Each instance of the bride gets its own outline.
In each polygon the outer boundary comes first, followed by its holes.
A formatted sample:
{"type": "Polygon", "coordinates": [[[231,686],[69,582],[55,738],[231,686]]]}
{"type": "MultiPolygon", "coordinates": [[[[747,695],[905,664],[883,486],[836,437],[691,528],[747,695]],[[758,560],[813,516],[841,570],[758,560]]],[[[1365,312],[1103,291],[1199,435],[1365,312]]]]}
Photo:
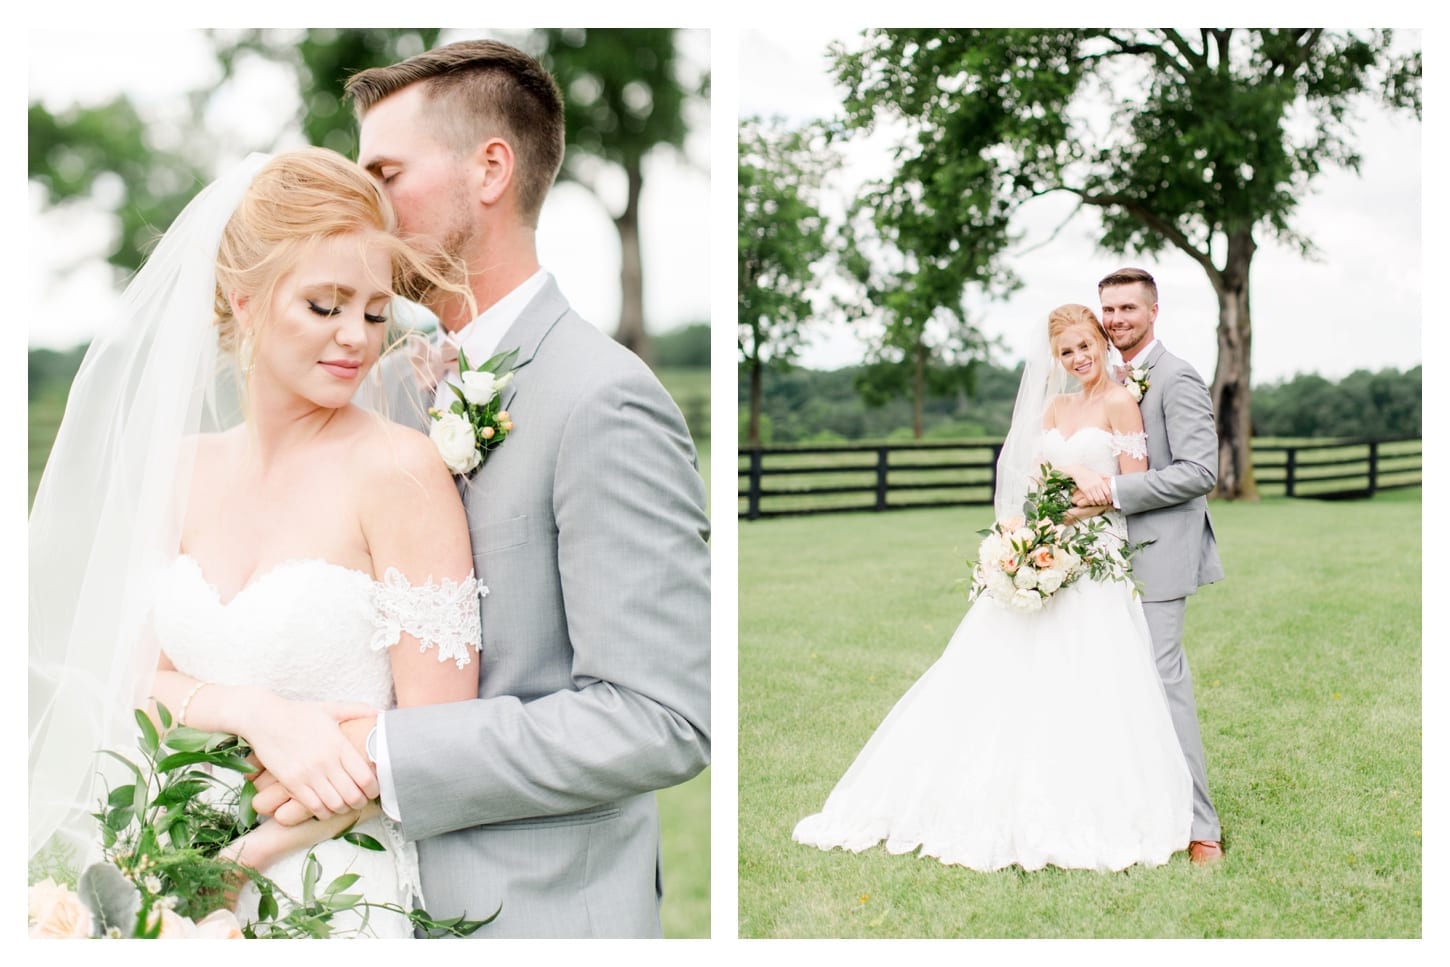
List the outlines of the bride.
{"type": "MultiPolygon", "coordinates": [[[[30,852],[57,838],[94,860],[98,843],[92,811],[113,782],[97,775],[98,749],[129,749],[134,709],[158,701],[186,726],[243,736],[262,765],[259,787],[277,781],[321,818],[289,829],[269,819],[228,848],[229,857],[263,872],[293,897],[302,896],[303,862],[310,846],[328,879],[352,871],[368,901],[412,909],[419,891],[414,849],[379,812],[373,769],[344,733],[348,720],[385,707],[465,700],[477,695],[480,585],[475,584],[462,502],[429,438],[352,404],[380,357],[395,287],[411,280],[467,291],[443,269],[397,239],[390,204],[364,171],[332,151],[305,149],[272,158],[255,155],[200,193],[176,221],[126,291],[122,321],[95,339],[77,376],[30,520],[30,852]],[[388,847],[377,854],[331,837],[353,824],[388,847]],[[229,402],[218,374],[230,362],[241,384],[229,402]]],[[[335,919],[333,927],[411,937],[406,916],[375,910],[335,919]]],[[[255,914],[257,895],[249,885],[238,899],[243,920],[255,914]]]]}
{"type": "MultiPolygon", "coordinates": [[[[1160,865],[1188,846],[1192,811],[1190,780],[1154,663],[1142,607],[1129,584],[1083,577],[1053,594],[1042,610],[1025,614],[984,595],[967,613],[939,659],[896,704],[830,794],[821,812],[799,821],[792,837],[805,845],[861,851],[882,842],[891,853],[911,852],[983,871],[1019,866],[1120,870],[1134,864],[1160,865]]],[[[1033,474],[1044,460],[1070,474],[1088,497],[1109,505],[1103,475],[1147,470],[1146,438],[1137,404],[1108,374],[1108,343],[1095,315],[1086,306],[1065,305],[1049,314],[1046,346],[1026,363],[1009,435],[999,459],[995,505],[998,519],[1020,514],[1033,474]],[[1081,388],[1066,391],[1073,377],[1081,388]]],[[[1109,508],[1108,540],[1126,540],[1122,516],[1109,508]]],[[[1104,511],[1101,507],[1068,512],[1076,520],[1104,511]]]]}

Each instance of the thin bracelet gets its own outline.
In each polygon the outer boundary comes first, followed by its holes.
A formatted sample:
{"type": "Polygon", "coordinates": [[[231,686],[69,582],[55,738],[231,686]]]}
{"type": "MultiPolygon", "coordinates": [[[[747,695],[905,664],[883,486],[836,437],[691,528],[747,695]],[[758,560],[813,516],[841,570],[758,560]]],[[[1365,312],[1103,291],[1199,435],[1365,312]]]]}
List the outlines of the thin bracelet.
{"type": "Polygon", "coordinates": [[[186,714],[190,704],[199,691],[211,683],[204,681],[198,681],[189,691],[181,704],[177,719],[178,724],[185,725],[186,714]]]}

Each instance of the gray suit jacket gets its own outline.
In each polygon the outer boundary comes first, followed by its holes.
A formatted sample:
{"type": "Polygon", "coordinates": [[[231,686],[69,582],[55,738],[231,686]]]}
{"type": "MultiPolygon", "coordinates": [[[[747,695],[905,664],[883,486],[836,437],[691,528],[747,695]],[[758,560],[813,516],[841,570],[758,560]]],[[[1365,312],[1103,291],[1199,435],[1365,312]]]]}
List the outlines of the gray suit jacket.
{"type": "Polygon", "coordinates": [[[501,914],[475,937],[659,936],[659,835],[654,790],[682,782],[702,771],[709,759],[709,567],[704,489],[691,439],[677,406],[643,362],[572,312],[552,279],[500,341],[499,351],[519,347],[516,375],[503,400],[517,427],[463,488],[477,577],[490,588],[481,605],[483,649],[479,700],[386,712],[387,741],[405,838],[418,840],[426,907],[433,916],[501,914]]]}
{"type": "Polygon", "coordinates": [[[1148,353],[1149,387],[1139,405],[1148,439],[1149,469],[1143,473],[1119,476],[1115,484],[1120,506],[1126,515],[1131,542],[1155,541],[1133,558],[1134,572],[1145,601],[1171,600],[1191,595],[1201,586],[1223,578],[1206,498],[1216,482],[1218,445],[1213,411],[1207,388],[1193,367],[1170,353],[1159,343],[1148,353]]]}

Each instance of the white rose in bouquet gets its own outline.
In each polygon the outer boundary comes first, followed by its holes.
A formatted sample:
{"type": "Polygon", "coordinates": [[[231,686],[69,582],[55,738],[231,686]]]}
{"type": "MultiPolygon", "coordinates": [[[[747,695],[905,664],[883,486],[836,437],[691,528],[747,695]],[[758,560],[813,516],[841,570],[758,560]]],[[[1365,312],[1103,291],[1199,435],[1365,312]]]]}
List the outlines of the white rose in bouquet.
{"type": "Polygon", "coordinates": [[[1008,550],[1006,543],[998,533],[994,532],[989,534],[982,540],[978,550],[978,559],[983,562],[996,561],[1005,556],[1008,550]]]}
{"type": "Polygon", "coordinates": [[[1009,604],[1016,610],[1029,613],[1041,610],[1043,603],[1043,599],[1040,593],[1033,589],[1019,589],[1010,597],[1009,604]]]}
{"type": "Polygon", "coordinates": [[[429,435],[450,471],[460,474],[467,473],[479,465],[482,456],[477,451],[473,428],[469,422],[456,413],[448,412],[435,419],[430,428],[429,435]]]}
{"type": "Polygon", "coordinates": [[[1036,571],[1029,565],[1024,565],[1017,572],[1013,579],[1015,587],[1020,590],[1027,589],[1032,589],[1036,587],[1038,582],[1038,576],[1036,571]]]}
{"type": "Polygon", "coordinates": [[[987,590],[994,596],[1005,600],[1013,595],[1016,589],[1012,579],[999,569],[994,569],[987,572],[986,577],[987,590]]]}
{"type": "Polygon", "coordinates": [[[1038,573],[1037,586],[1044,593],[1049,595],[1054,593],[1063,585],[1066,575],[1055,567],[1038,573]]]}

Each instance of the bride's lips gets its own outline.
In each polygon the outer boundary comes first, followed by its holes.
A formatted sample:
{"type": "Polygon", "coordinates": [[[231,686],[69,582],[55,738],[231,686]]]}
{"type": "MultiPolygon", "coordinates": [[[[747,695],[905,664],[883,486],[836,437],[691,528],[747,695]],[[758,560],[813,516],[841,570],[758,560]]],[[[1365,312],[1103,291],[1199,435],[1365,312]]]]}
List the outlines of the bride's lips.
{"type": "Polygon", "coordinates": [[[332,375],[342,379],[350,380],[356,377],[361,367],[361,361],[333,360],[324,360],[319,362],[320,366],[332,375]]]}

